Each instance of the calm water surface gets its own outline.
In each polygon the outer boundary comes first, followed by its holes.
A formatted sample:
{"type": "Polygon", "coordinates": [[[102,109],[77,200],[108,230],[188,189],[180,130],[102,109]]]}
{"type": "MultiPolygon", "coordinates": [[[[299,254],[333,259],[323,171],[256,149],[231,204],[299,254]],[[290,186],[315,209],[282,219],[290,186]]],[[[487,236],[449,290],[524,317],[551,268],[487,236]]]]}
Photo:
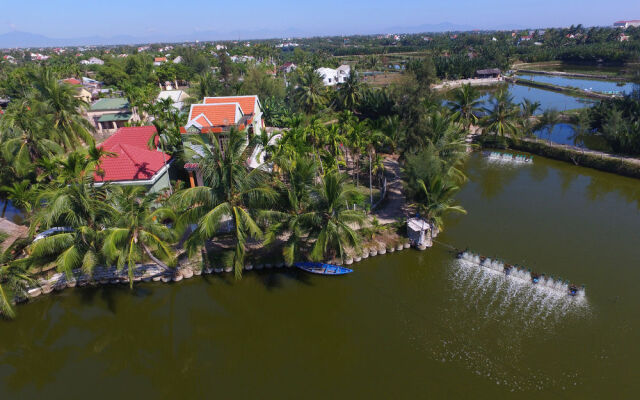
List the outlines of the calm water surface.
{"type": "MultiPolygon", "coordinates": [[[[594,102],[593,100],[574,97],[566,95],[562,93],[556,92],[521,85],[509,84],[508,89],[513,98],[514,103],[519,104],[526,99],[533,101],[537,101],[541,103],[541,107],[536,113],[537,115],[541,114],[548,109],[554,109],[559,111],[563,111],[591,106],[594,102]]],[[[482,97],[486,106],[490,106],[490,101],[491,95],[489,93],[482,97]]]]}
{"type": "Polygon", "coordinates": [[[640,278],[640,182],[536,157],[533,165],[517,167],[490,164],[478,154],[468,164],[470,179],[458,197],[470,214],[450,219],[438,241],[516,263],[587,286],[587,298],[581,302],[538,292],[530,286],[509,284],[502,276],[459,264],[444,244],[424,252],[411,250],[376,257],[355,265],[355,273],[341,279],[313,276],[291,270],[250,271],[239,283],[226,276],[197,277],[174,285],[140,284],[132,292],[121,286],[69,290],[19,307],[16,321],[0,322],[0,398],[112,398],[116,396],[172,397],[333,398],[542,398],[632,398],[640,388],[640,323],[638,282],[640,278]]]}
{"type": "Polygon", "coordinates": [[[550,129],[545,128],[534,132],[535,136],[541,139],[547,140],[555,143],[574,146],[587,149],[608,152],[612,152],[611,148],[603,137],[596,135],[578,135],[572,125],[565,123],[558,123],[550,129]]]}
{"type": "Polygon", "coordinates": [[[572,78],[558,76],[540,75],[517,75],[523,79],[531,80],[539,82],[548,83],[561,86],[572,87],[598,92],[612,92],[631,93],[637,86],[632,83],[624,82],[617,82],[596,80],[572,78]]]}

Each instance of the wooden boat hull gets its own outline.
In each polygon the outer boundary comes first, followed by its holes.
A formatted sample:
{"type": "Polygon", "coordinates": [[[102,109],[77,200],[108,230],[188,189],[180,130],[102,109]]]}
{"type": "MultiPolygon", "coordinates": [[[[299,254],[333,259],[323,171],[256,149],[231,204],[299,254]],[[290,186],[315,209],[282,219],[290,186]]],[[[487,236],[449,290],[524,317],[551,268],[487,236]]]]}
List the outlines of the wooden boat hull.
{"type": "Polygon", "coordinates": [[[307,272],[322,275],[344,275],[353,272],[353,270],[348,268],[334,265],[330,264],[309,262],[298,262],[293,265],[307,272]]]}

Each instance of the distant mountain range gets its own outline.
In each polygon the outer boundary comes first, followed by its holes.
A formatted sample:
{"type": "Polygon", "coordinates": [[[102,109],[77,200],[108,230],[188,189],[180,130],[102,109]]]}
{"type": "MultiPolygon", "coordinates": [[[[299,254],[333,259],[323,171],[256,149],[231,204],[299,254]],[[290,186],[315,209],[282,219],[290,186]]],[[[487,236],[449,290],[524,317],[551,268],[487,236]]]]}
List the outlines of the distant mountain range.
{"type": "MultiPolygon", "coordinates": [[[[459,25],[446,22],[437,24],[429,24],[407,27],[397,26],[387,28],[377,32],[346,32],[321,34],[294,28],[278,29],[235,30],[226,32],[210,31],[203,31],[186,34],[158,34],[146,36],[119,35],[110,37],[94,36],[71,38],[53,38],[38,34],[16,31],[0,34],[0,48],[14,48],[18,47],[25,48],[100,45],[136,44],[166,42],[190,42],[198,40],[202,41],[264,39],[272,38],[295,37],[327,36],[341,34],[345,35],[391,33],[410,33],[460,31],[472,31],[474,27],[466,25],[459,25]]],[[[503,26],[494,28],[497,30],[524,29],[517,26],[503,26]]]]}

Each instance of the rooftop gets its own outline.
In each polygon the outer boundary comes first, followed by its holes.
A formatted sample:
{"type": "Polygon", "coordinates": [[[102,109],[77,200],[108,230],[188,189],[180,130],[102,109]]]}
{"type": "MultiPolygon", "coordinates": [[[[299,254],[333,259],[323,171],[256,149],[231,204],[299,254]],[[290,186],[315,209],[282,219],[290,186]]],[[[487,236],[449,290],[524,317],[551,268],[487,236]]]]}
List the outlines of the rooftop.
{"type": "Polygon", "coordinates": [[[171,156],[160,151],[148,148],[148,142],[157,129],[153,126],[144,126],[142,127],[126,127],[120,129],[99,146],[106,151],[116,153],[116,157],[102,157],[100,163],[101,169],[104,173],[103,177],[95,173],[94,177],[96,182],[108,182],[147,180],[151,179],[171,160],[171,156]]]}
{"type": "Polygon", "coordinates": [[[125,110],[130,108],[129,101],[125,98],[104,98],[97,101],[90,107],[90,111],[98,111],[121,110],[125,110]]]}
{"type": "Polygon", "coordinates": [[[254,95],[248,95],[246,96],[237,96],[215,97],[205,97],[203,101],[204,104],[238,103],[240,106],[243,114],[255,114],[255,106],[257,102],[259,104],[258,96],[254,95]]]}

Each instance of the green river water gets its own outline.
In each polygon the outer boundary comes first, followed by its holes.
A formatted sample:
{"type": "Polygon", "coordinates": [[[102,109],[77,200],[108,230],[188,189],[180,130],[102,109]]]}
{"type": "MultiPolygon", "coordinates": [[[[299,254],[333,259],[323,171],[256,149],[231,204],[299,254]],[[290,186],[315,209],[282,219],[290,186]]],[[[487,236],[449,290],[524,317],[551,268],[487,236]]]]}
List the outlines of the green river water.
{"type": "Polygon", "coordinates": [[[524,166],[491,165],[477,153],[466,166],[470,177],[458,198],[470,214],[449,219],[438,241],[565,278],[587,286],[585,300],[547,294],[527,285],[510,285],[504,277],[460,264],[446,246],[439,244],[424,252],[411,250],[380,256],[354,264],[355,273],[342,277],[320,277],[289,269],[250,271],[238,283],[229,275],[196,277],[176,284],[140,284],[132,292],[125,286],[72,289],[20,306],[15,321],[0,321],[0,399],[59,398],[213,398],[477,398],[636,398],[640,382],[640,181],[539,158],[524,166]]]}

